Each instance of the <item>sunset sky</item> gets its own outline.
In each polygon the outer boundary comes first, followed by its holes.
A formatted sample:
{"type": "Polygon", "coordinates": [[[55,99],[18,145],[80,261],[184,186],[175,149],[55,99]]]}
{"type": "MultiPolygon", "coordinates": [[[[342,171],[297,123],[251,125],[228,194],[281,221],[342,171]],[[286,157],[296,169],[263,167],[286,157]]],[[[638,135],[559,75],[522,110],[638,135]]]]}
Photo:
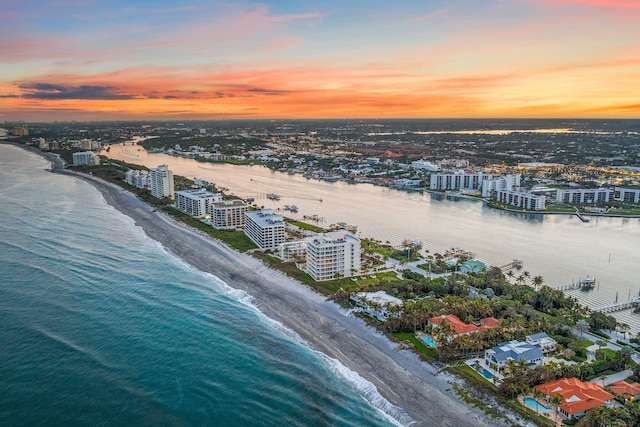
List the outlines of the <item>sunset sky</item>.
{"type": "Polygon", "coordinates": [[[166,119],[458,117],[640,117],[640,0],[423,0],[381,1],[377,0],[228,2],[202,0],[184,1],[1,0],[0,5],[0,120],[50,121],[55,120],[166,119]]]}

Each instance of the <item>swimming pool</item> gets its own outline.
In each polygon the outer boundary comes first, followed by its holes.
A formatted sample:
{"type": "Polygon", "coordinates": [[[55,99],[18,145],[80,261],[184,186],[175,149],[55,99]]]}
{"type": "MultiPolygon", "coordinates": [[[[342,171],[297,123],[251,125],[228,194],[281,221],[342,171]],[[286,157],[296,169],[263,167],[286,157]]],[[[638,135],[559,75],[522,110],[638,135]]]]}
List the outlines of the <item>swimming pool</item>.
{"type": "Polygon", "coordinates": [[[524,403],[528,406],[534,410],[541,412],[550,412],[552,407],[548,407],[539,403],[534,399],[530,397],[525,397],[524,399],[524,403]]]}
{"type": "Polygon", "coordinates": [[[427,335],[428,336],[422,336],[421,338],[427,345],[428,346],[433,348],[437,347],[437,343],[432,337],[427,335]]]}
{"type": "Polygon", "coordinates": [[[482,366],[481,364],[476,361],[473,366],[476,370],[478,372],[484,377],[488,380],[492,380],[494,376],[493,374],[483,367],[482,366]]]}

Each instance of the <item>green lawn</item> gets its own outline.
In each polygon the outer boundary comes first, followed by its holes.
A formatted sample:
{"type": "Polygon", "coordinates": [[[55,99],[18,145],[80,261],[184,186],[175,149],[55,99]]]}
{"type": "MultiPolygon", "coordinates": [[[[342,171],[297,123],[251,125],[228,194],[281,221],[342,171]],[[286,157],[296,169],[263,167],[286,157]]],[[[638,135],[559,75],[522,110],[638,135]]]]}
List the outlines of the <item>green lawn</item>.
{"type": "Polygon", "coordinates": [[[437,354],[436,350],[427,346],[419,340],[411,333],[394,333],[393,335],[397,340],[402,341],[408,340],[414,345],[416,349],[420,354],[425,356],[427,360],[433,360],[437,354]]]}
{"type": "Polygon", "coordinates": [[[202,231],[213,237],[226,243],[233,248],[241,252],[257,248],[257,246],[245,233],[240,231],[220,230],[214,228],[204,223],[200,220],[192,217],[185,213],[171,207],[165,207],[164,211],[175,218],[194,228],[202,231]]]}
{"type": "Polygon", "coordinates": [[[559,205],[555,206],[548,206],[545,208],[545,212],[550,212],[569,213],[575,213],[576,209],[575,207],[564,205],[559,205]]]}
{"type": "Polygon", "coordinates": [[[361,239],[361,246],[363,250],[367,250],[390,258],[395,251],[395,249],[389,245],[384,245],[373,241],[369,239],[361,239]]]}
{"type": "Polygon", "coordinates": [[[587,348],[594,344],[595,343],[587,339],[582,339],[577,341],[580,346],[581,347],[586,349],[587,348]]]}
{"type": "Polygon", "coordinates": [[[294,220],[290,218],[284,217],[284,220],[288,223],[292,225],[296,226],[301,229],[307,230],[318,233],[323,233],[327,232],[327,230],[321,227],[303,222],[301,221],[294,220]]]}

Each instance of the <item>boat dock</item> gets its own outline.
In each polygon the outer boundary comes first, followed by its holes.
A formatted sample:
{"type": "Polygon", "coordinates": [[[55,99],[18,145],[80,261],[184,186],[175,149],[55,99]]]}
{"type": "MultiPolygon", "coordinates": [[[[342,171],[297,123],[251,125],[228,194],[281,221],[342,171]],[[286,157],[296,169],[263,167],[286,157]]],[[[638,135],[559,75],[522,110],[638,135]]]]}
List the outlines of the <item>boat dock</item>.
{"type": "Polygon", "coordinates": [[[585,217],[581,214],[578,212],[575,213],[575,214],[582,222],[587,223],[591,220],[585,217]]]}
{"type": "Polygon", "coordinates": [[[513,259],[513,261],[512,262],[499,267],[502,271],[506,270],[517,269],[521,269],[523,266],[523,261],[520,259],[513,259]]]}
{"type": "Polygon", "coordinates": [[[640,298],[636,298],[626,302],[617,303],[592,309],[593,311],[603,313],[611,313],[624,310],[631,309],[639,305],[640,305],[640,298]]]}
{"type": "Polygon", "coordinates": [[[561,291],[576,289],[592,289],[595,287],[596,281],[594,278],[586,278],[580,280],[576,282],[569,284],[560,285],[552,287],[555,290],[563,290],[561,291]]]}

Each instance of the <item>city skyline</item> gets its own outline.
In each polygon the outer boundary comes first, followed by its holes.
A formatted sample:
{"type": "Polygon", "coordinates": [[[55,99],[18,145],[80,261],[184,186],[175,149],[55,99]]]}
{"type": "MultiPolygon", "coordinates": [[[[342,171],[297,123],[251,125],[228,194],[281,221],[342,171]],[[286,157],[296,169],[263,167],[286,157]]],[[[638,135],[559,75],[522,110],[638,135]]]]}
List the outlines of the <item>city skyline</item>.
{"type": "Polygon", "coordinates": [[[3,61],[0,83],[0,120],[51,120],[309,118],[567,117],[586,118],[636,118],[640,112],[640,24],[640,3],[630,0],[517,0],[406,2],[392,5],[381,1],[357,1],[344,4],[334,1],[308,3],[287,1],[251,2],[106,2],[65,0],[44,4],[28,1],[5,6],[2,12],[0,51],[3,61]]]}

